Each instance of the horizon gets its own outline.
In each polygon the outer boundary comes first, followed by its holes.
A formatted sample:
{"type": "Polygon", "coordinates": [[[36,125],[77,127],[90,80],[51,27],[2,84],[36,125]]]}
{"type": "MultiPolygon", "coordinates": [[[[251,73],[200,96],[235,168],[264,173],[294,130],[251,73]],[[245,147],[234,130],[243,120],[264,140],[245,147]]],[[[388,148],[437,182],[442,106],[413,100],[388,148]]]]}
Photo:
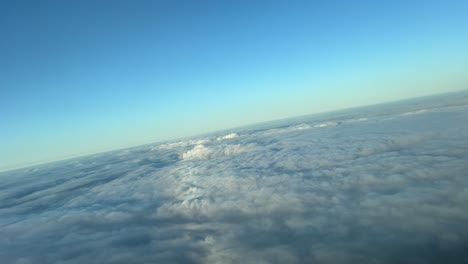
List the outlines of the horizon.
{"type": "Polygon", "coordinates": [[[336,109],[328,111],[312,113],[304,115],[290,117],[270,120],[233,127],[218,129],[220,130],[215,130],[204,133],[193,135],[152,142],[112,149],[91,153],[84,154],[45,162],[40,162],[12,168],[2,169],[0,166],[0,173],[7,173],[7,172],[25,169],[30,169],[41,166],[51,164],[98,155],[102,155],[108,153],[142,147],[148,145],[158,145],[176,142],[178,141],[202,137],[223,132],[226,133],[233,132],[229,130],[237,130],[243,128],[251,128],[261,124],[266,124],[289,120],[293,119],[311,117],[321,115],[325,115],[350,110],[371,107],[377,107],[406,101],[421,100],[426,98],[462,93],[467,93],[468,89],[459,90],[441,93],[431,94],[414,97],[399,99],[401,100],[386,101],[374,104],[354,106],[349,108],[336,109]]]}
{"type": "Polygon", "coordinates": [[[71,3],[50,0],[38,2],[7,1],[0,4],[0,30],[4,37],[0,45],[0,85],[2,89],[0,100],[0,172],[76,157],[202,134],[220,130],[282,119],[457,91],[465,88],[468,81],[466,70],[468,58],[468,31],[467,2],[458,0],[442,3],[435,1],[396,1],[381,3],[366,0],[329,2],[292,1],[238,1],[234,3],[207,0],[195,3],[188,1],[141,1],[134,3],[123,1],[83,1],[71,3]]]}

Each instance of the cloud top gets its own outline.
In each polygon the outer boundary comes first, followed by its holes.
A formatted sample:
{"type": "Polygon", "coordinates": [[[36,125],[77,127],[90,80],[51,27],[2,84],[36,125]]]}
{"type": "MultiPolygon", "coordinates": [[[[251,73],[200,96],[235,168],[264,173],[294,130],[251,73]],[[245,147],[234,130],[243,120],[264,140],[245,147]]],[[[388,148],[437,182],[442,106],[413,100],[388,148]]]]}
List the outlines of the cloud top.
{"type": "Polygon", "coordinates": [[[252,146],[251,144],[249,145],[243,146],[239,144],[231,145],[224,145],[210,148],[200,144],[195,146],[191,149],[187,151],[182,154],[182,159],[186,160],[195,159],[203,160],[205,159],[209,159],[238,154],[249,150],[252,146]]]}
{"type": "Polygon", "coordinates": [[[236,133],[231,133],[226,135],[216,138],[218,139],[216,140],[220,140],[231,139],[239,137],[240,136],[236,133]]]}
{"type": "Polygon", "coordinates": [[[444,107],[438,99],[414,105],[393,105],[362,109],[349,113],[289,120],[285,123],[234,131],[229,134],[142,147],[102,154],[0,174],[0,259],[5,263],[305,263],[461,263],[467,259],[468,231],[465,226],[468,219],[468,143],[467,139],[468,108],[455,100],[444,107]],[[439,108],[407,118],[401,113],[439,108]]]}

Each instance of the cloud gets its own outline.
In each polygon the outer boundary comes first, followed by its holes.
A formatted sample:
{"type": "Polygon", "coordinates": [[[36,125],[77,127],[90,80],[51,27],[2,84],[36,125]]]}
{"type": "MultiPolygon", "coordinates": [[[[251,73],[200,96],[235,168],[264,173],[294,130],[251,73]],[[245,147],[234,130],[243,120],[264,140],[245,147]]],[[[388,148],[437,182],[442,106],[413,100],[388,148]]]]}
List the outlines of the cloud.
{"type": "Polygon", "coordinates": [[[182,154],[182,158],[185,159],[209,159],[213,152],[214,151],[208,148],[203,145],[196,145],[194,148],[182,154]]]}
{"type": "MultiPolygon", "coordinates": [[[[0,192],[0,257],[4,263],[329,263],[463,263],[467,258],[468,231],[465,227],[468,217],[468,164],[468,137],[465,127],[468,108],[447,108],[443,111],[432,112],[407,118],[401,117],[409,109],[385,110],[379,108],[340,118],[300,119],[290,124],[232,132],[243,135],[220,141],[216,138],[194,139],[107,153],[31,168],[1,173],[0,192]],[[324,129],[313,127],[318,124],[333,124],[324,129]],[[368,122],[355,122],[365,115],[368,122]]],[[[428,109],[428,103],[420,106],[428,109]]]]}
{"type": "Polygon", "coordinates": [[[414,115],[423,114],[429,111],[426,109],[419,109],[421,110],[412,111],[403,113],[403,114],[400,115],[403,116],[409,116],[414,115]]]}
{"type": "Polygon", "coordinates": [[[199,160],[216,158],[226,156],[235,155],[249,150],[254,145],[250,144],[245,146],[239,144],[234,145],[223,145],[219,147],[214,147],[210,148],[203,145],[197,145],[190,150],[187,151],[182,154],[182,159],[186,160],[195,159],[201,159],[199,160]]]}
{"type": "Polygon", "coordinates": [[[314,125],[314,127],[319,128],[327,127],[332,126],[334,126],[338,124],[334,122],[323,122],[325,123],[321,123],[314,125]]]}
{"type": "Polygon", "coordinates": [[[162,144],[151,147],[151,150],[155,151],[160,150],[170,150],[170,149],[183,147],[196,145],[205,144],[210,142],[210,139],[204,138],[202,139],[188,140],[175,142],[162,144]]]}
{"type": "Polygon", "coordinates": [[[217,138],[218,142],[220,140],[231,139],[239,137],[240,136],[236,133],[231,133],[226,135],[225,135],[217,138]]]}

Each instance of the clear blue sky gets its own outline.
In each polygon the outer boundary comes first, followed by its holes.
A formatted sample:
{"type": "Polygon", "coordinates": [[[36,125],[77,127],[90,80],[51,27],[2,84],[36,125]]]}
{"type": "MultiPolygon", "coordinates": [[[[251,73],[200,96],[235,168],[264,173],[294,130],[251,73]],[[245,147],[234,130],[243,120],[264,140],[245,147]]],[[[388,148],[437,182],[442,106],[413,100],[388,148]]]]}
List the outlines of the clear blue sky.
{"type": "Polygon", "coordinates": [[[79,155],[190,135],[268,120],[455,90],[466,89],[468,53],[468,1],[254,1],[138,1],[18,1],[0,1],[0,170],[79,155]]]}

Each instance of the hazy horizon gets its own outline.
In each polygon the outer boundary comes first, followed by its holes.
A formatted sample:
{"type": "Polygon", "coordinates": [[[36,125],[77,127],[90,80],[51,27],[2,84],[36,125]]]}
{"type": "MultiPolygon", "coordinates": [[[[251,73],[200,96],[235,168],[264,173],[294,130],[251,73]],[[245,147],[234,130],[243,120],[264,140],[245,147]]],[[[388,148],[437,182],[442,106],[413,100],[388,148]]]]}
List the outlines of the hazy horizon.
{"type": "Polygon", "coordinates": [[[79,154],[48,161],[42,161],[35,162],[25,165],[19,165],[15,167],[5,168],[0,167],[0,173],[37,166],[45,165],[51,163],[59,162],[82,157],[91,156],[116,151],[133,148],[137,148],[141,146],[171,142],[172,142],[189,138],[195,138],[203,136],[236,129],[252,127],[258,124],[262,124],[273,123],[273,122],[311,116],[331,113],[341,111],[356,109],[363,107],[367,107],[390,104],[404,101],[408,101],[422,99],[428,97],[450,95],[448,94],[464,93],[468,92],[467,88],[443,93],[430,94],[390,101],[379,102],[374,104],[362,105],[355,106],[344,108],[328,110],[328,111],[312,113],[308,114],[275,119],[240,125],[240,126],[222,128],[220,129],[208,131],[197,134],[189,135],[181,137],[172,138],[156,141],[146,142],[139,144],[114,148],[90,153],[79,154]]]}

